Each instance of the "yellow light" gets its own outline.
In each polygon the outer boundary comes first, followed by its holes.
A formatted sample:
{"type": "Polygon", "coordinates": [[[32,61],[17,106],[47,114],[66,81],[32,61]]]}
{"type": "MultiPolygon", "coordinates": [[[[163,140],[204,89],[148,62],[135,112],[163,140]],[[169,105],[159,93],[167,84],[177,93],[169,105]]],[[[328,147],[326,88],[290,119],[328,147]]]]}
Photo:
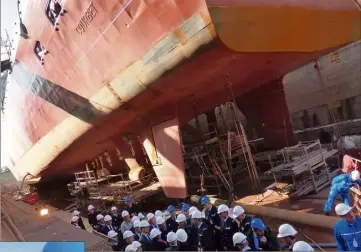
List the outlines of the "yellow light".
{"type": "Polygon", "coordinates": [[[47,208],[44,208],[40,210],[40,215],[43,216],[48,215],[49,211],[47,208]]]}

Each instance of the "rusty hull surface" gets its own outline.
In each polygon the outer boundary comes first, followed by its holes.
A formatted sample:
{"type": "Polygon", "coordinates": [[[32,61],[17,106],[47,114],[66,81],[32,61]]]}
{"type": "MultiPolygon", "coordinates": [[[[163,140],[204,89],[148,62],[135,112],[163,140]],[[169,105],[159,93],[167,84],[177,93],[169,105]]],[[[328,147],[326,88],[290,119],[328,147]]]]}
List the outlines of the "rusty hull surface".
{"type": "Polygon", "coordinates": [[[178,116],[180,125],[194,117],[193,103],[197,100],[197,111],[202,113],[227,100],[228,94],[224,87],[225,77],[228,73],[236,96],[240,96],[245,93],[282,76],[286,73],[329,52],[335,48],[327,48],[313,52],[263,52],[243,53],[228,49],[218,37],[204,0],[183,1],[159,0],[122,0],[66,1],[63,7],[69,12],[59,18],[59,32],[55,31],[44,13],[47,0],[36,0],[29,4],[23,18],[31,39],[27,40],[21,39],[16,54],[16,61],[8,90],[3,127],[11,162],[10,169],[19,181],[28,172],[48,176],[73,171],[76,166],[107,150],[115,150],[119,136],[131,133],[138,134],[160,123],[178,116]],[[80,19],[91,4],[96,10],[96,14],[83,34],[79,34],[76,29],[80,19]],[[42,67],[33,51],[35,40],[39,40],[49,52],[42,67]]]}

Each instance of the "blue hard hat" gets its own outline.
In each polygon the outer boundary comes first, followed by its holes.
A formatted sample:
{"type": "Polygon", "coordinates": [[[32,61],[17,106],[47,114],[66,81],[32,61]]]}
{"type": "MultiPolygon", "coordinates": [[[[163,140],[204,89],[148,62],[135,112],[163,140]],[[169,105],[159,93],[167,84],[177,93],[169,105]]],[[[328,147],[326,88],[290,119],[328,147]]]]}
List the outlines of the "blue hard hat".
{"type": "Polygon", "coordinates": [[[258,218],[255,218],[251,220],[251,228],[261,230],[265,230],[266,228],[266,227],[262,220],[258,218]]]}
{"type": "Polygon", "coordinates": [[[203,196],[205,197],[202,197],[201,201],[201,205],[203,205],[209,202],[210,202],[210,198],[207,196],[203,196]]]}
{"type": "Polygon", "coordinates": [[[132,197],[128,196],[124,198],[124,202],[127,204],[131,202],[131,198],[132,197]]]}
{"type": "Polygon", "coordinates": [[[183,203],[182,206],[181,211],[189,211],[190,207],[187,203],[183,203]]]}
{"type": "Polygon", "coordinates": [[[169,212],[175,211],[175,207],[173,205],[169,205],[167,209],[168,213],[169,212]]]}

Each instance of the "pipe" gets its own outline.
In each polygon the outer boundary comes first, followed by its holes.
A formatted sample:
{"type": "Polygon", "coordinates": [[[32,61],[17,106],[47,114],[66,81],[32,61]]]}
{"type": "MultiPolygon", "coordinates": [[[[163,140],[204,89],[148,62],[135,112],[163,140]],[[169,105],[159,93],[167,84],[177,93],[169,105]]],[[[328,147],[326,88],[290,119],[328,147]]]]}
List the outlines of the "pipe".
{"type": "Polygon", "coordinates": [[[337,248],[337,247],[336,243],[318,243],[314,244],[310,243],[310,246],[314,248],[337,248]]]}
{"type": "MultiPolygon", "coordinates": [[[[333,230],[336,223],[340,218],[321,215],[306,213],[304,213],[276,208],[271,207],[259,206],[243,204],[242,206],[247,213],[260,216],[274,218],[286,221],[288,222],[301,224],[333,230]]],[[[214,198],[210,198],[212,203],[215,205],[226,204],[227,206],[227,201],[225,200],[214,198]]],[[[191,195],[191,202],[199,204],[201,197],[197,195],[191,195]]],[[[239,204],[237,202],[233,202],[231,206],[239,204]]]]}
{"type": "Polygon", "coordinates": [[[17,240],[20,241],[24,242],[25,240],[21,233],[19,231],[16,227],[12,220],[8,214],[4,207],[2,207],[1,211],[5,218],[4,219],[4,224],[8,224],[7,225],[10,229],[10,230],[17,240]]]}

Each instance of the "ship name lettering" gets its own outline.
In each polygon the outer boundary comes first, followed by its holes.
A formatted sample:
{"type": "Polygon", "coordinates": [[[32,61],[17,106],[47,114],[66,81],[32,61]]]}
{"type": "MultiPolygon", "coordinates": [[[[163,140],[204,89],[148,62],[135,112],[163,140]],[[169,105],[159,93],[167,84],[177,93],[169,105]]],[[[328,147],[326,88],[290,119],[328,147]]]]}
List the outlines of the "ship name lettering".
{"type": "Polygon", "coordinates": [[[94,19],[96,16],[98,12],[93,3],[91,3],[81,18],[76,28],[77,33],[81,35],[84,33],[90,24],[94,19]]]}

